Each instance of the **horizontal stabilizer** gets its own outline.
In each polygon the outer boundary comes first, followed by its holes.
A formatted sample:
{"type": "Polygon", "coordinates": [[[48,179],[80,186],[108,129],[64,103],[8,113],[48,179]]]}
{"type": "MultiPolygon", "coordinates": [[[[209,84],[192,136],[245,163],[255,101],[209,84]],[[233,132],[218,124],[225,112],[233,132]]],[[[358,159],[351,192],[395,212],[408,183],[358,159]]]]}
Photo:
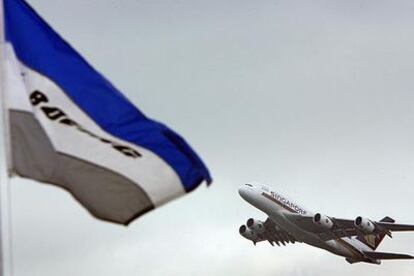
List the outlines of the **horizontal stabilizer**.
{"type": "Polygon", "coordinates": [[[393,253],[375,252],[364,252],[365,255],[370,258],[383,260],[400,259],[414,259],[414,257],[410,255],[404,254],[393,253]]]}
{"type": "Polygon", "coordinates": [[[381,227],[383,227],[391,231],[414,231],[414,225],[400,224],[391,223],[385,222],[377,222],[376,224],[381,227]]]}

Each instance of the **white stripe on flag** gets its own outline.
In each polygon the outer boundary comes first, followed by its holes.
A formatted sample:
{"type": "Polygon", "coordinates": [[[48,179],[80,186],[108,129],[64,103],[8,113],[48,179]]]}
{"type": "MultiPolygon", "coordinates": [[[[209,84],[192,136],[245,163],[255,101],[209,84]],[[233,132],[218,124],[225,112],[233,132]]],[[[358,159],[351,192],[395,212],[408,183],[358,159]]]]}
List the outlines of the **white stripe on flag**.
{"type": "Polygon", "coordinates": [[[176,172],[164,161],[148,149],[142,148],[113,136],[104,131],[76,105],[57,85],[47,78],[26,67],[17,60],[11,45],[8,45],[6,54],[8,67],[7,84],[7,92],[14,96],[8,95],[8,109],[29,112],[33,114],[46,132],[56,151],[84,160],[122,175],[139,185],[148,195],[156,208],[170,200],[186,193],[176,172]],[[69,126],[49,119],[42,110],[42,107],[58,108],[66,114],[65,118],[69,118],[82,127],[84,131],[80,131],[76,126],[69,126]],[[130,158],[112,148],[109,144],[101,142],[96,136],[134,149],[139,152],[142,156],[138,158],[130,158]],[[39,91],[48,97],[48,102],[42,102],[36,106],[31,105],[29,98],[34,91],[39,91]],[[87,133],[97,135],[94,137],[87,133]]]}

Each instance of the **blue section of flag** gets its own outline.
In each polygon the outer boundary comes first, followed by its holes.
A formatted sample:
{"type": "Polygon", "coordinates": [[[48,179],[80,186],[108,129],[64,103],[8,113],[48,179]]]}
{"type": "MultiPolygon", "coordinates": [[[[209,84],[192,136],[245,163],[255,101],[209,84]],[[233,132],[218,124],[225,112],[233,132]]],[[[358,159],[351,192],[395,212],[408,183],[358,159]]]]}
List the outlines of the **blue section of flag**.
{"type": "Polygon", "coordinates": [[[205,179],[209,184],[211,180],[208,170],[202,161],[186,142],[176,133],[164,125],[148,118],[124,97],[115,87],[93,68],[65,41],[23,0],[4,0],[5,10],[6,40],[12,43],[18,59],[29,67],[52,80],[87,114],[103,129],[114,136],[150,150],[155,153],[168,163],[178,174],[186,191],[190,191],[195,188],[205,179]]]}

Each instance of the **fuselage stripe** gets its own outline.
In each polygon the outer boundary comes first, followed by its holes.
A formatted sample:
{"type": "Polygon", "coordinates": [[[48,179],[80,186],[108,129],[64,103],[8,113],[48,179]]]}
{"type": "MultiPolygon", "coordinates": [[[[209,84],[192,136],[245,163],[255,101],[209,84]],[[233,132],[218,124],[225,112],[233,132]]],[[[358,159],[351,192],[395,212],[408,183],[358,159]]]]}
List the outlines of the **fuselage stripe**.
{"type": "Polygon", "coordinates": [[[280,206],[281,207],[287,210],[292,213],[298,213],[297,211],[287,206],[281,202],[267,194],[263,192],[262,191],[262,195],[268,199],[274,202],[280,206]]]}

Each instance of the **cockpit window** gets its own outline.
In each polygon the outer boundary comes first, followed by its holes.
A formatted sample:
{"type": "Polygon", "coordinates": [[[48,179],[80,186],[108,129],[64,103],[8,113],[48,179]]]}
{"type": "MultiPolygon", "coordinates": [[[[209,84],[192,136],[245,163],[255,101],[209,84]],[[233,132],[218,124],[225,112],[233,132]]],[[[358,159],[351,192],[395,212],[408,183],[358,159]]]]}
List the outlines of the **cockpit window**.
{"type": "Polygon", "coordinates": [[[264,191],[269,192],[269,188],[265,186],[260,187],[264,190],[264,191]]]}
{"type": "Polygon", "coordinates": [[[253,185],[249,184],[245,184],[246,186],[253,187],[253,185]]]}

